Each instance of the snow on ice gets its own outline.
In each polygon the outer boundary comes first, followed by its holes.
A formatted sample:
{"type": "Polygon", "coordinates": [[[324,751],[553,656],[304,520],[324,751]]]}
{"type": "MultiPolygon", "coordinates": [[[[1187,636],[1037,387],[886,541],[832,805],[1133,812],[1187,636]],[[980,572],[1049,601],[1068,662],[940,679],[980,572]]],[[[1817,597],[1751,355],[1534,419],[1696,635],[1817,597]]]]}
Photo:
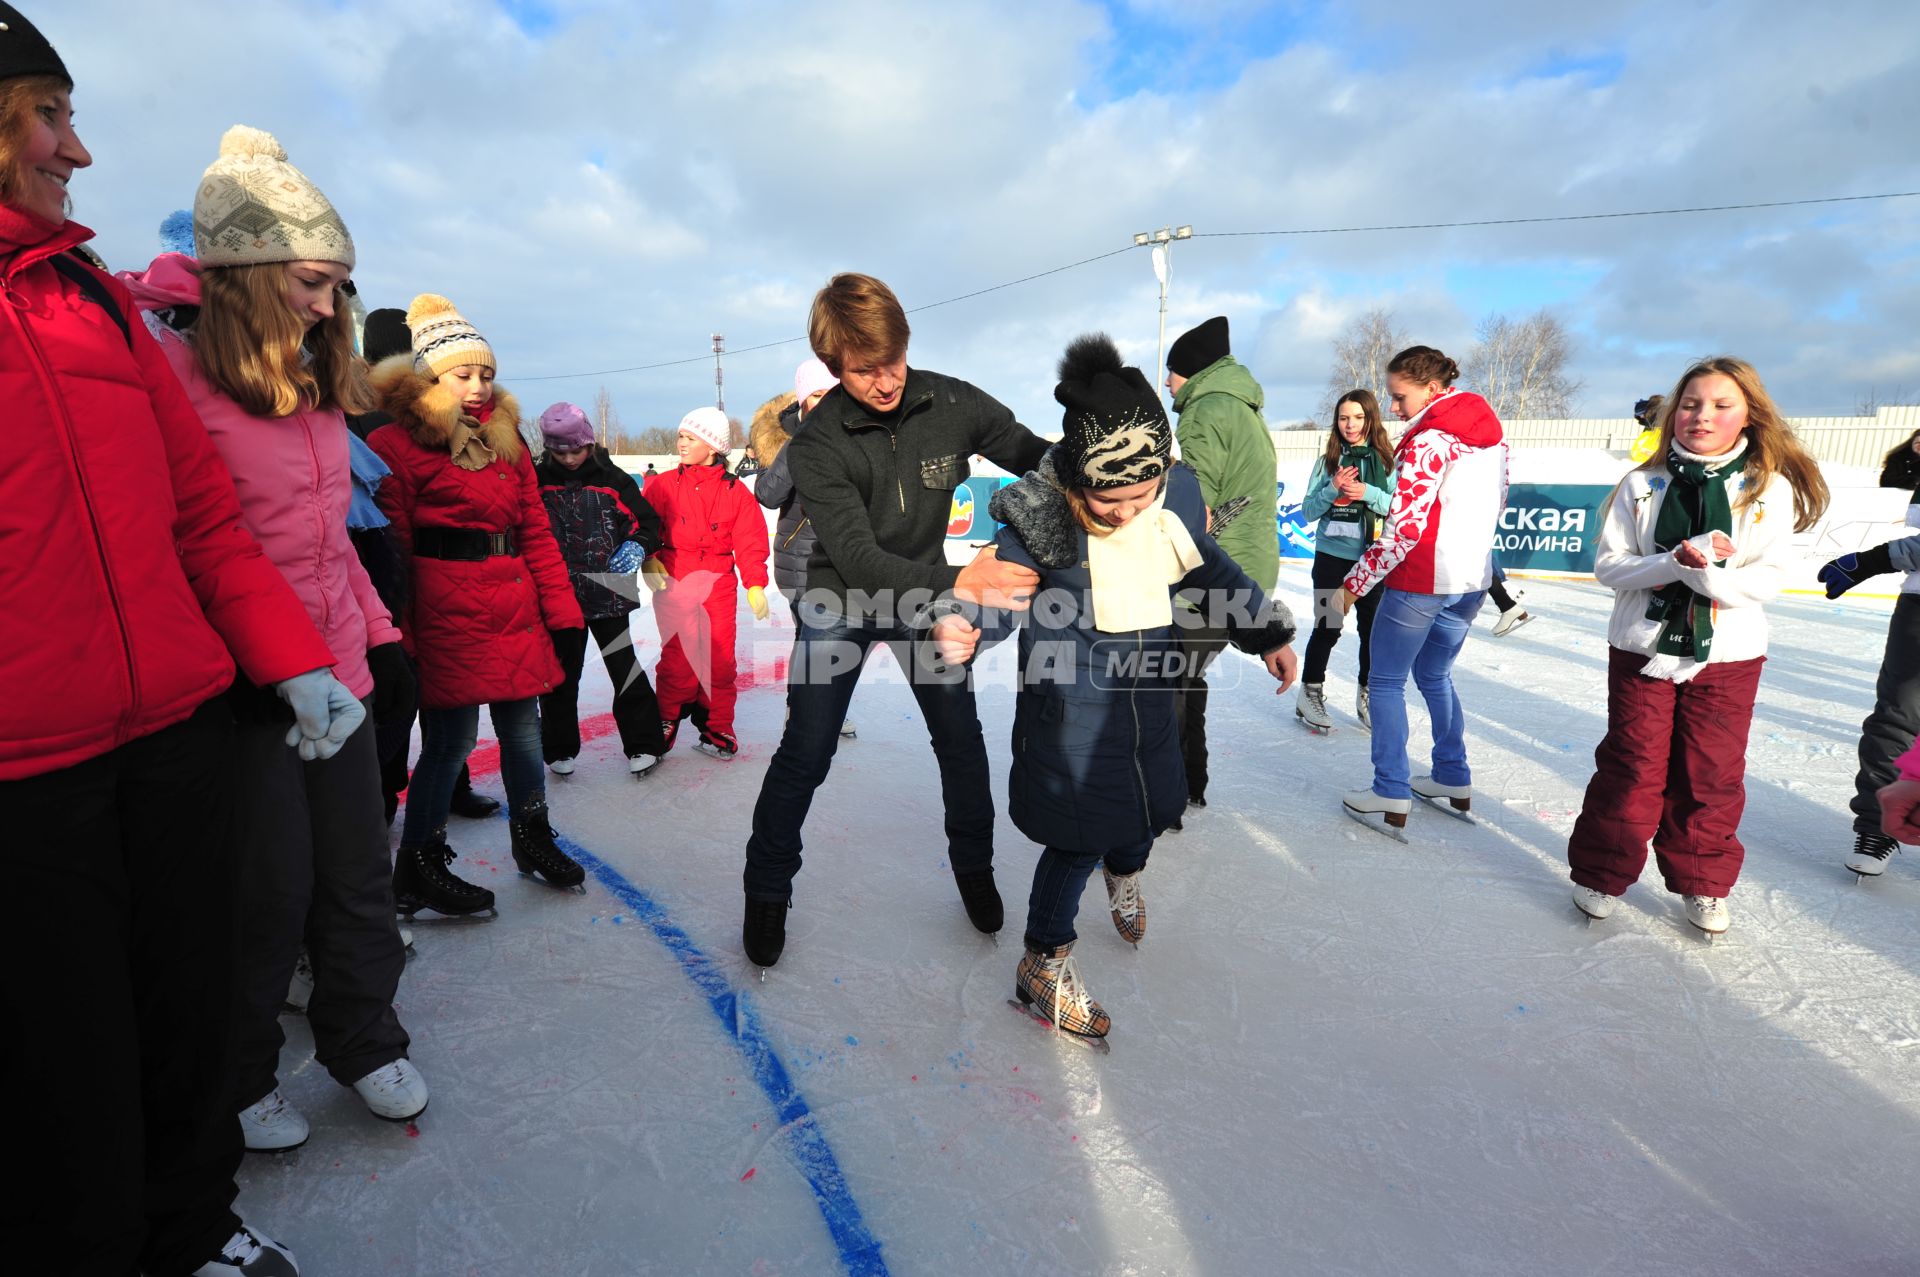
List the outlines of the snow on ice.
{"type": "MultiPolygon", "coordinates": [[[[1002,812],[996,863],[1009,921],[997,944],[967,925],[945,861],[937,773],[910,695],[881,653],[851,705],[857,726],[813,806],[785,956],[763,984],[739,951],[742,853],[758,783],[781,727],[789,622],[742,626],[741,757],[725,764],[680,747],[648,780],[632,781],[604,719],[570,780],[548,779],[556,825],[592,869],[585,898],[516,877],[504,820],[454,823],[455,869],[500,894],[497,921],[418,921],[400,1007],[434,1100],[414,1128],[381,1124],[312,1062],[305,1023],[293,1016],[281,1080],[315,1128],[305,1149],[247,1160],[241,1205],[320,1274],[890,1274],[1905,1273],[1920,1270],[1920,1219],[1903,1203],[1920,1164],[1920,861],[1904,856],[1865,886],[1843,868],[1857,726],[1871,705],[1887,610],[1789,596],[1770,609],[1774,637],[1750,744],[1744,870],[1729,935],[1709,947],[1650,868],[1610,921],[1589,926],[1570,904],[1563,849],[1604,727],[1605,590],[1522,581],[1535,622],[1497,641],[1485,613],[1456,670],[1471,725],[1476,827],[1417,806],[1402,848],[1343,818],[1337,794],[1367,782],[1367,738],[1351,717],[1355,639],[1342,640],[1328,683],[1338,731],[1309,737],[1255,663],[1229,652],[1213,676],[1211,805],[1158,842],[1143,882],[1153,926],[1137,953],[1112,931],[1096,875],[1079,915],[1081,971],[1114,1019],[1110,1056],[1081,1050],[1008,1008],[1035,848],[1004,818],[1012,643],[987,660],[980,699],[1002,812]]],[[[608,705],[606,674],[590,656],[582,712],[608,705]]],[[[1306,615],[1306,566],[1283,569],[1282,591],[1306,615]]],[[[649,669],[658,647],[644,610],[633,626],[649,669]]],[[[500,793],[483,743],[476,786],[500,793]]]]}

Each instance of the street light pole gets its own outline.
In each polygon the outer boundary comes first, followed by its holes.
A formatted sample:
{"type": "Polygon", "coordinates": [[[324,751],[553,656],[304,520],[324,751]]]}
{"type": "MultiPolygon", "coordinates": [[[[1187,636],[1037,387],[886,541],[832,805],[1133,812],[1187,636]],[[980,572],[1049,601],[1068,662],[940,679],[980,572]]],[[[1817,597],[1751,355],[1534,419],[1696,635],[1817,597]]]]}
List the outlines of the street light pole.
{"type": "Polygon", "coordinates": [[[711,336],[712,344],[712,351],[715,361],[716,408],[724,414],[724,389],[722,359],[724,352],[724,335],[714,332],[711,336]]]}
{"type": "Polygon", "coordinates": [[[1171,274],[1171,252],[1174,241],[1190,239],[1193,233],[1190,224],[1177,227],[1164,227],[1156,231],[1135,233],[1132,238],[1134,246],[1151,246],[1153,267],[1158,281],[1159,293],[1157,375],[1156,386],[1164,386],[1166,378],[1165,355],[1165,326],[1171,274]]]}

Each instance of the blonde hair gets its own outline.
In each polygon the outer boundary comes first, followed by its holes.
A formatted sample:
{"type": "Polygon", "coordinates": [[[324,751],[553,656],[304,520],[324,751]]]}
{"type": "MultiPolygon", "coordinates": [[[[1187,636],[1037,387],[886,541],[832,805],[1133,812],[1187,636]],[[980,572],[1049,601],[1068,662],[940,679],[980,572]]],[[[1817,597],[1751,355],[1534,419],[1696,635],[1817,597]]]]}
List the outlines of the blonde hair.
{"type": "Polygon", "coordinates": [[[19,192],[31,176],[24,164],[23,151],[33,126],[35,111],[56,93],[69,91],[70,86],[57,75],[29,75],[9,78],[0,82],[0,202],[14,207],[19,192]]]}
{"type": "Polygon", "coordinates": [[[898,298],[882,280],[859,273],[843,273],[835,275],[816,295],[809,314],[809,342],[814,353],[837,378],[843,374],[843,359],[849,355],[871,356],[889,362],[906,354],[911,330],[898,298]]]}
{"type": "Polygon", "coordinates": [[[290,304],[285,262],[228,267],[207,267],[200,274],[202,306],[193,327],[193,347],[201,369],[215,386],[251,415],[274,418],[287,417],[305,407],[356,413],[369,409],[372,400],[354,350],[351,318],[343,297],[331,317],[307,329],[290,304]]]}
{"type": "Polygon", "coordinates": [[[1807,452],[1775,405],[1754,366],[1743,360],[1725,355],[1702,359],[1683,373],[1661,406],[1658,418],[1659,442],[1656,452],[1639,469],[1653,469],[1665,464],[1673,439],[1673,421],[1681,399],[1691,381],[1704,376],[1723,375],[1735,383],[1747,405],[1748,419],[1746,430],[1749,452],[1744,472],[1750,481],[1734,505],[1742,509],[1760,497],[1775,474],[1785,474],[1792,489],[1795,514],[1794,532],[1804,532],[1818,522],[1828,508],[1831,494],[1815,459],[1807,452]]]}

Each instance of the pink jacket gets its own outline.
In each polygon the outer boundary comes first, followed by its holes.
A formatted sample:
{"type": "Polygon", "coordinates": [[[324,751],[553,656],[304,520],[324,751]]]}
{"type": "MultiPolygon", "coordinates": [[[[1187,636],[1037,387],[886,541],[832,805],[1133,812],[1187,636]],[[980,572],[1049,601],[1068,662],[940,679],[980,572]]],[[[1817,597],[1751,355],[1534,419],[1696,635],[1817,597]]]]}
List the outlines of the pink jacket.
{"type": "MultiPolygon", "coordinates": [[[[186,339],[166,326],[150,321],[164,353],[233,478],[247,526],[298,597],[338,663],[333,673],[354,695],[365,698],[374,686],[365,656],[369,647],[400,641],[400,631],[374,589],[350,541],[346,524],[352,489],[346,425],[341,411],[303,409],[284,419],[251,416],[204,376],[186,339]]],[[[168,253],[142,275],[122,274],[142,312],[199,302],[198,280],[191,259],[168,253]]]]}

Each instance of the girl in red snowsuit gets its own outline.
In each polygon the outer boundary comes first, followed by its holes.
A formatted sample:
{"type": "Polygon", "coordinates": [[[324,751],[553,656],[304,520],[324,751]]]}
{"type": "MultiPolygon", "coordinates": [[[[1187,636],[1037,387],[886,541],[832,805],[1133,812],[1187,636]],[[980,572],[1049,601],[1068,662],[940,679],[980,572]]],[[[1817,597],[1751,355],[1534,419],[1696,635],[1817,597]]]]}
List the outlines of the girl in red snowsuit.
{"type": "Polygon", "coordinates": [[[679,425],[678,451],[682,464],[649,480],[645,496],[663,521],[664,545],[644,568],[650,586],[657,591],[654,601],[663,649],[654,677],[668,749],[672,747],[680,718],[691,717],[701,737],[696,748],[726,761],[738,751],[732,723],[736,698],[736,570],[755,619],[766,619],[769,545],[764,515],[751,492],[724,464],[732,425],[717,408],[702,408],[688,414],[679,425]]]}

